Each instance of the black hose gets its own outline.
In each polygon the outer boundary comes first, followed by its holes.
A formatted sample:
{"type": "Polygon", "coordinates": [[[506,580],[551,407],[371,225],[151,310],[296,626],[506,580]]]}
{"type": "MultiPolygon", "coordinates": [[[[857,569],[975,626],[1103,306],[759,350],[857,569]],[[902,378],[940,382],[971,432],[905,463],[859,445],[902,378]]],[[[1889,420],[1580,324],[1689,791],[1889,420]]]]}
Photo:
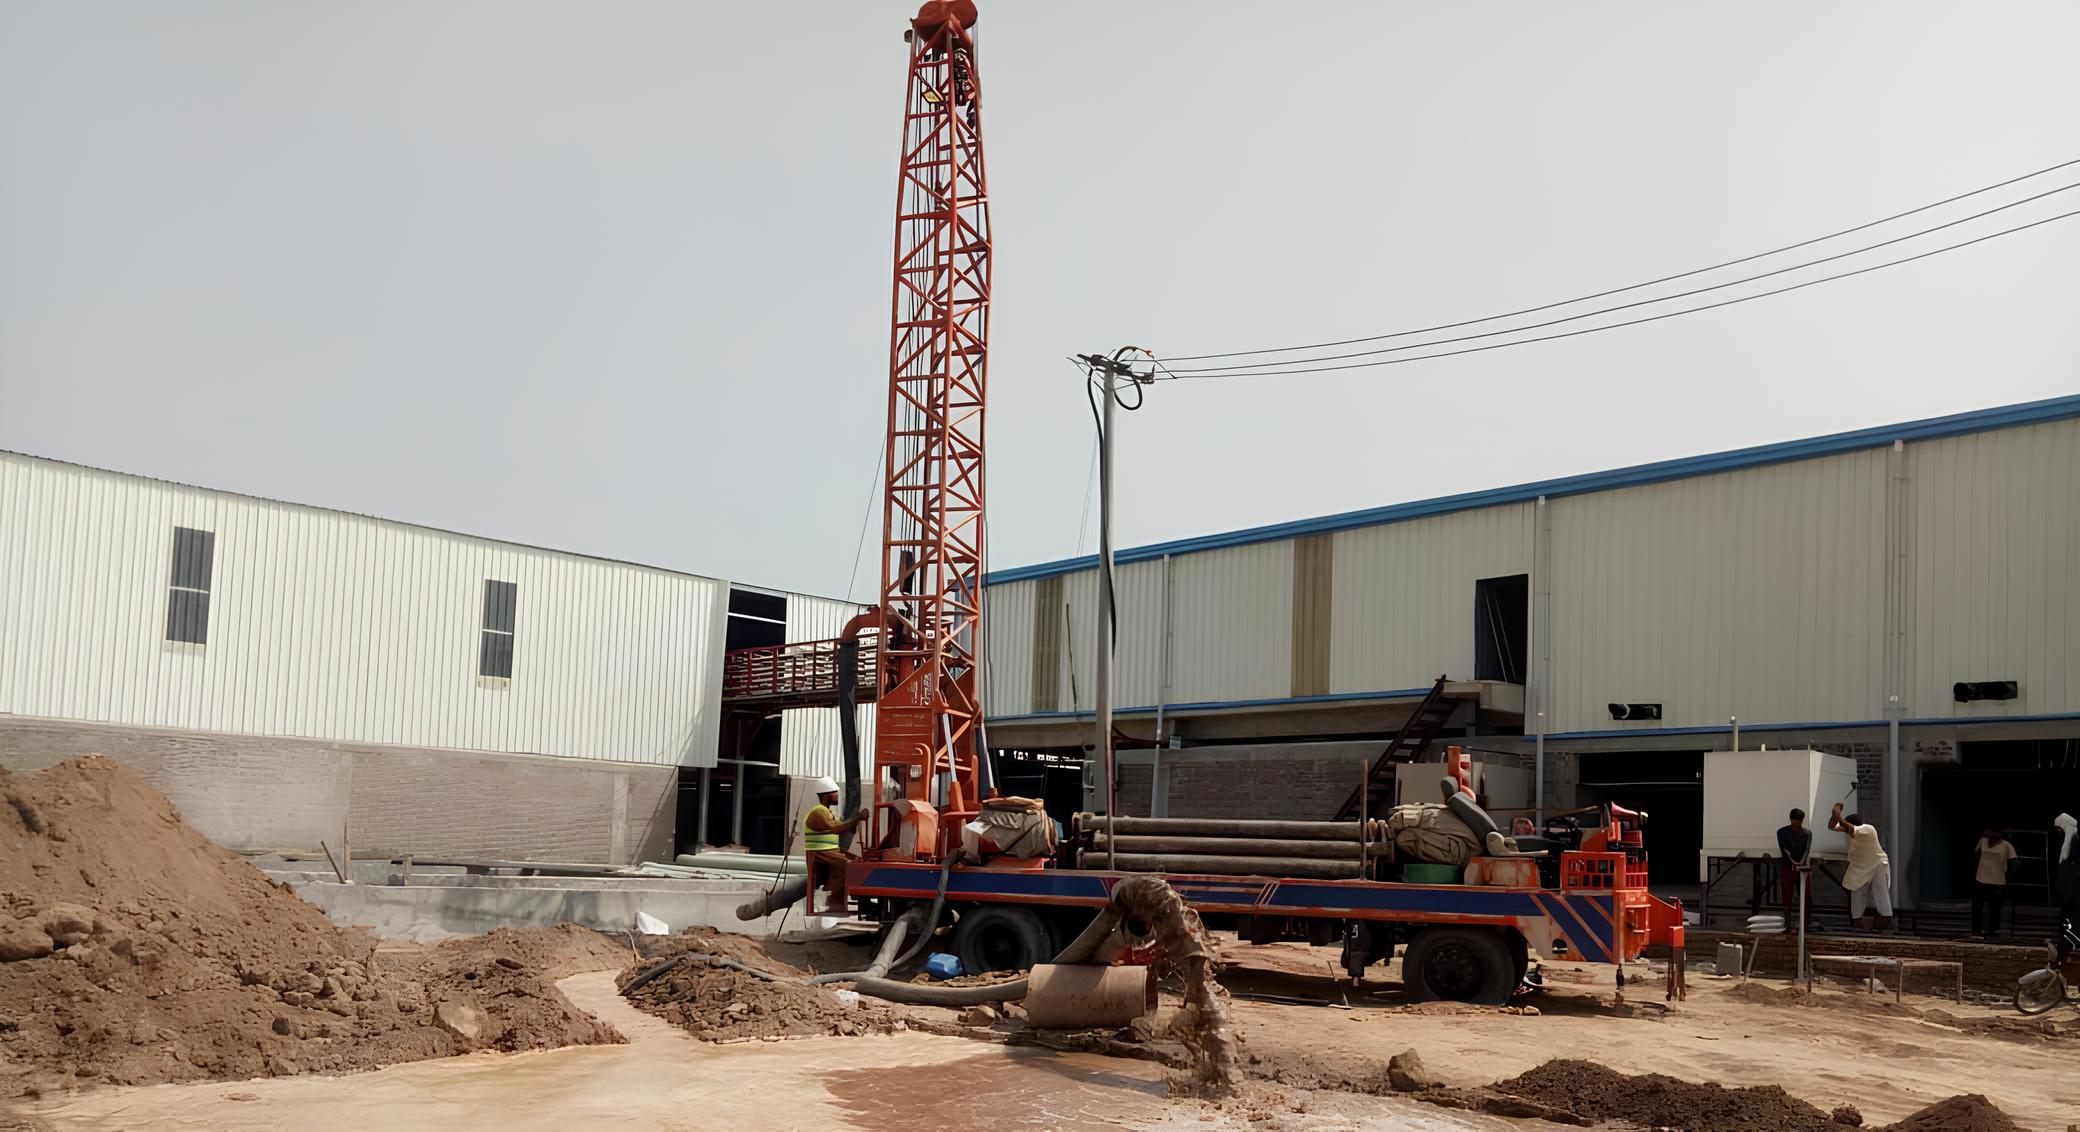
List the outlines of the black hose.
{"type": "Polygon", "coordinates": [[[956,850],[948,855],[940,870],[935,897],[925,921],[920,926],[918,938],[891,966],[890,970],[898,970],[911,962],[933,937],[943,910],[951,869],[963,855],[963,851],[956,850]]]}
{"type": "Polygon", "coordinates": [[[691,959],[743,972],[767,981],[780,981],[780,977],[722,956],[697,952],[684,952],[660,962],[639,974],[620,990],[620,994],[625,997],[664,974],[685,960],[691,959]]]}

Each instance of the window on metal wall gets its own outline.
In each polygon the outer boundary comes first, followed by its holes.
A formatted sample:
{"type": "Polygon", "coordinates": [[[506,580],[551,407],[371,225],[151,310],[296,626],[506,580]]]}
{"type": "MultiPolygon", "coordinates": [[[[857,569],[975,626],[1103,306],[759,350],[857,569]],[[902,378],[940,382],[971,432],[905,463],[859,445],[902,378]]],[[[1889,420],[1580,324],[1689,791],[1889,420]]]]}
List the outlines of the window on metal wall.
{"type": "Polygon", "coordinates": [[[169,581],[165,637],[167,641],[202,645],[207,643],[210,593],[213,573],[213,532],[180,527],[175,527],[169,581]]]}
{"type": "Polygon", "coordinates": [[[485,580],[480,651],[479,676],[510,680],[513,669],[517,584],[505,581],[485,580]]]}

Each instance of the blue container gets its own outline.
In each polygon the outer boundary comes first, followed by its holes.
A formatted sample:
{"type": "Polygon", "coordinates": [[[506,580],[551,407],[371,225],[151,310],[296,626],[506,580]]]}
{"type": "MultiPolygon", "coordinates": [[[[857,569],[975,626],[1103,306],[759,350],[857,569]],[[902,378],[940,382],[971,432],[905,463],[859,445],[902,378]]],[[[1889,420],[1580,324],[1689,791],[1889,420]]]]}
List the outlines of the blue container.
{"type": "Polygon", "coordinates": [[[961,974],[960,962],[955,955],[943,953],[934,953],[929,956],[925,967],[927,974],[936,979],[947,979],[956,977],[961,974]]]}

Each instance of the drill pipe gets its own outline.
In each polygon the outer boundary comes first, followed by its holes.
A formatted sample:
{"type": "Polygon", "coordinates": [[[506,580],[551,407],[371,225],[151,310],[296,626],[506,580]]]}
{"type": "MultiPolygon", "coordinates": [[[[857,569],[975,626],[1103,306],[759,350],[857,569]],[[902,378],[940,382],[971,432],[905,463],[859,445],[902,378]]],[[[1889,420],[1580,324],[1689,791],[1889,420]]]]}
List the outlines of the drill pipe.
{"type": "MultiPolygon", "coordinates": [[[[1116,832],[1123,836],[1129,835],[1347,841],[1355,843],[1362,834],[1359,821],[1333,822],[1250,820],[1228,819],[1109,817],[1105,815],[1083,813],[1076,816],[1076,829],[1087,832],[1116,832]]],[[[1382,823],[1373,822],[1372,838],[1378,840],[1382,823]]]]}
{"type": "Polygon", "coordinates": [[[1277,840],[1238,838],[1129,835],[1124,834],[1115,839],[1100,832],[1093,837],[1093,849],[1101,851],[1111,846],[1124,854],[1175,854],[1236,857],[1262,857],[1355,860],[1358,853],[1357,841],[1277,840]]]}
{"type": "MultiPolygon", "coordinates": [[[[1329,860],[1298,858],[1213,856],[1178,854],[1117,854],[1116,870],[1124,872],[1157,872],[1164,873],[1328,879],[1355,879],[1360,875],[1353,842],[1350,860],[1329,860]]],[[[1087,870],[1107,869],[1108,855],[1086,850],[1079,854],[1079,868],[1087,870]]]]}

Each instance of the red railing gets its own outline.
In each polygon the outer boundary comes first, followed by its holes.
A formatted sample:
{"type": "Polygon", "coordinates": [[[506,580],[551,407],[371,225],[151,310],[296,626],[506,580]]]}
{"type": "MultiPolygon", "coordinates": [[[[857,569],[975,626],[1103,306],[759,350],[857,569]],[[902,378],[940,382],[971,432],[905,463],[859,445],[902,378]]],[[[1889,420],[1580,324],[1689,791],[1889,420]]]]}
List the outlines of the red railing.
{"type": "Polygon", "coordinates": [[[1648,885],[1648,870],[1645,861],[1633,861],[1624,852],[1565,852],[1562,859],[1561,887],[1563,891],[1609,892],[1621,889],[1646,889],[1648,885]]]}
{"type": "MultiPolygon", "coordinates": [[[[722,692],[724,700],[799,700],[835,704],[838,688],[838,643],[837,639],[731,650],[725,654],[722,692]]],[[[857,702],[873,702],[878,690],[875,677],[878,654],[874,642],[862,639],[859,648],[857,702]]]]}

